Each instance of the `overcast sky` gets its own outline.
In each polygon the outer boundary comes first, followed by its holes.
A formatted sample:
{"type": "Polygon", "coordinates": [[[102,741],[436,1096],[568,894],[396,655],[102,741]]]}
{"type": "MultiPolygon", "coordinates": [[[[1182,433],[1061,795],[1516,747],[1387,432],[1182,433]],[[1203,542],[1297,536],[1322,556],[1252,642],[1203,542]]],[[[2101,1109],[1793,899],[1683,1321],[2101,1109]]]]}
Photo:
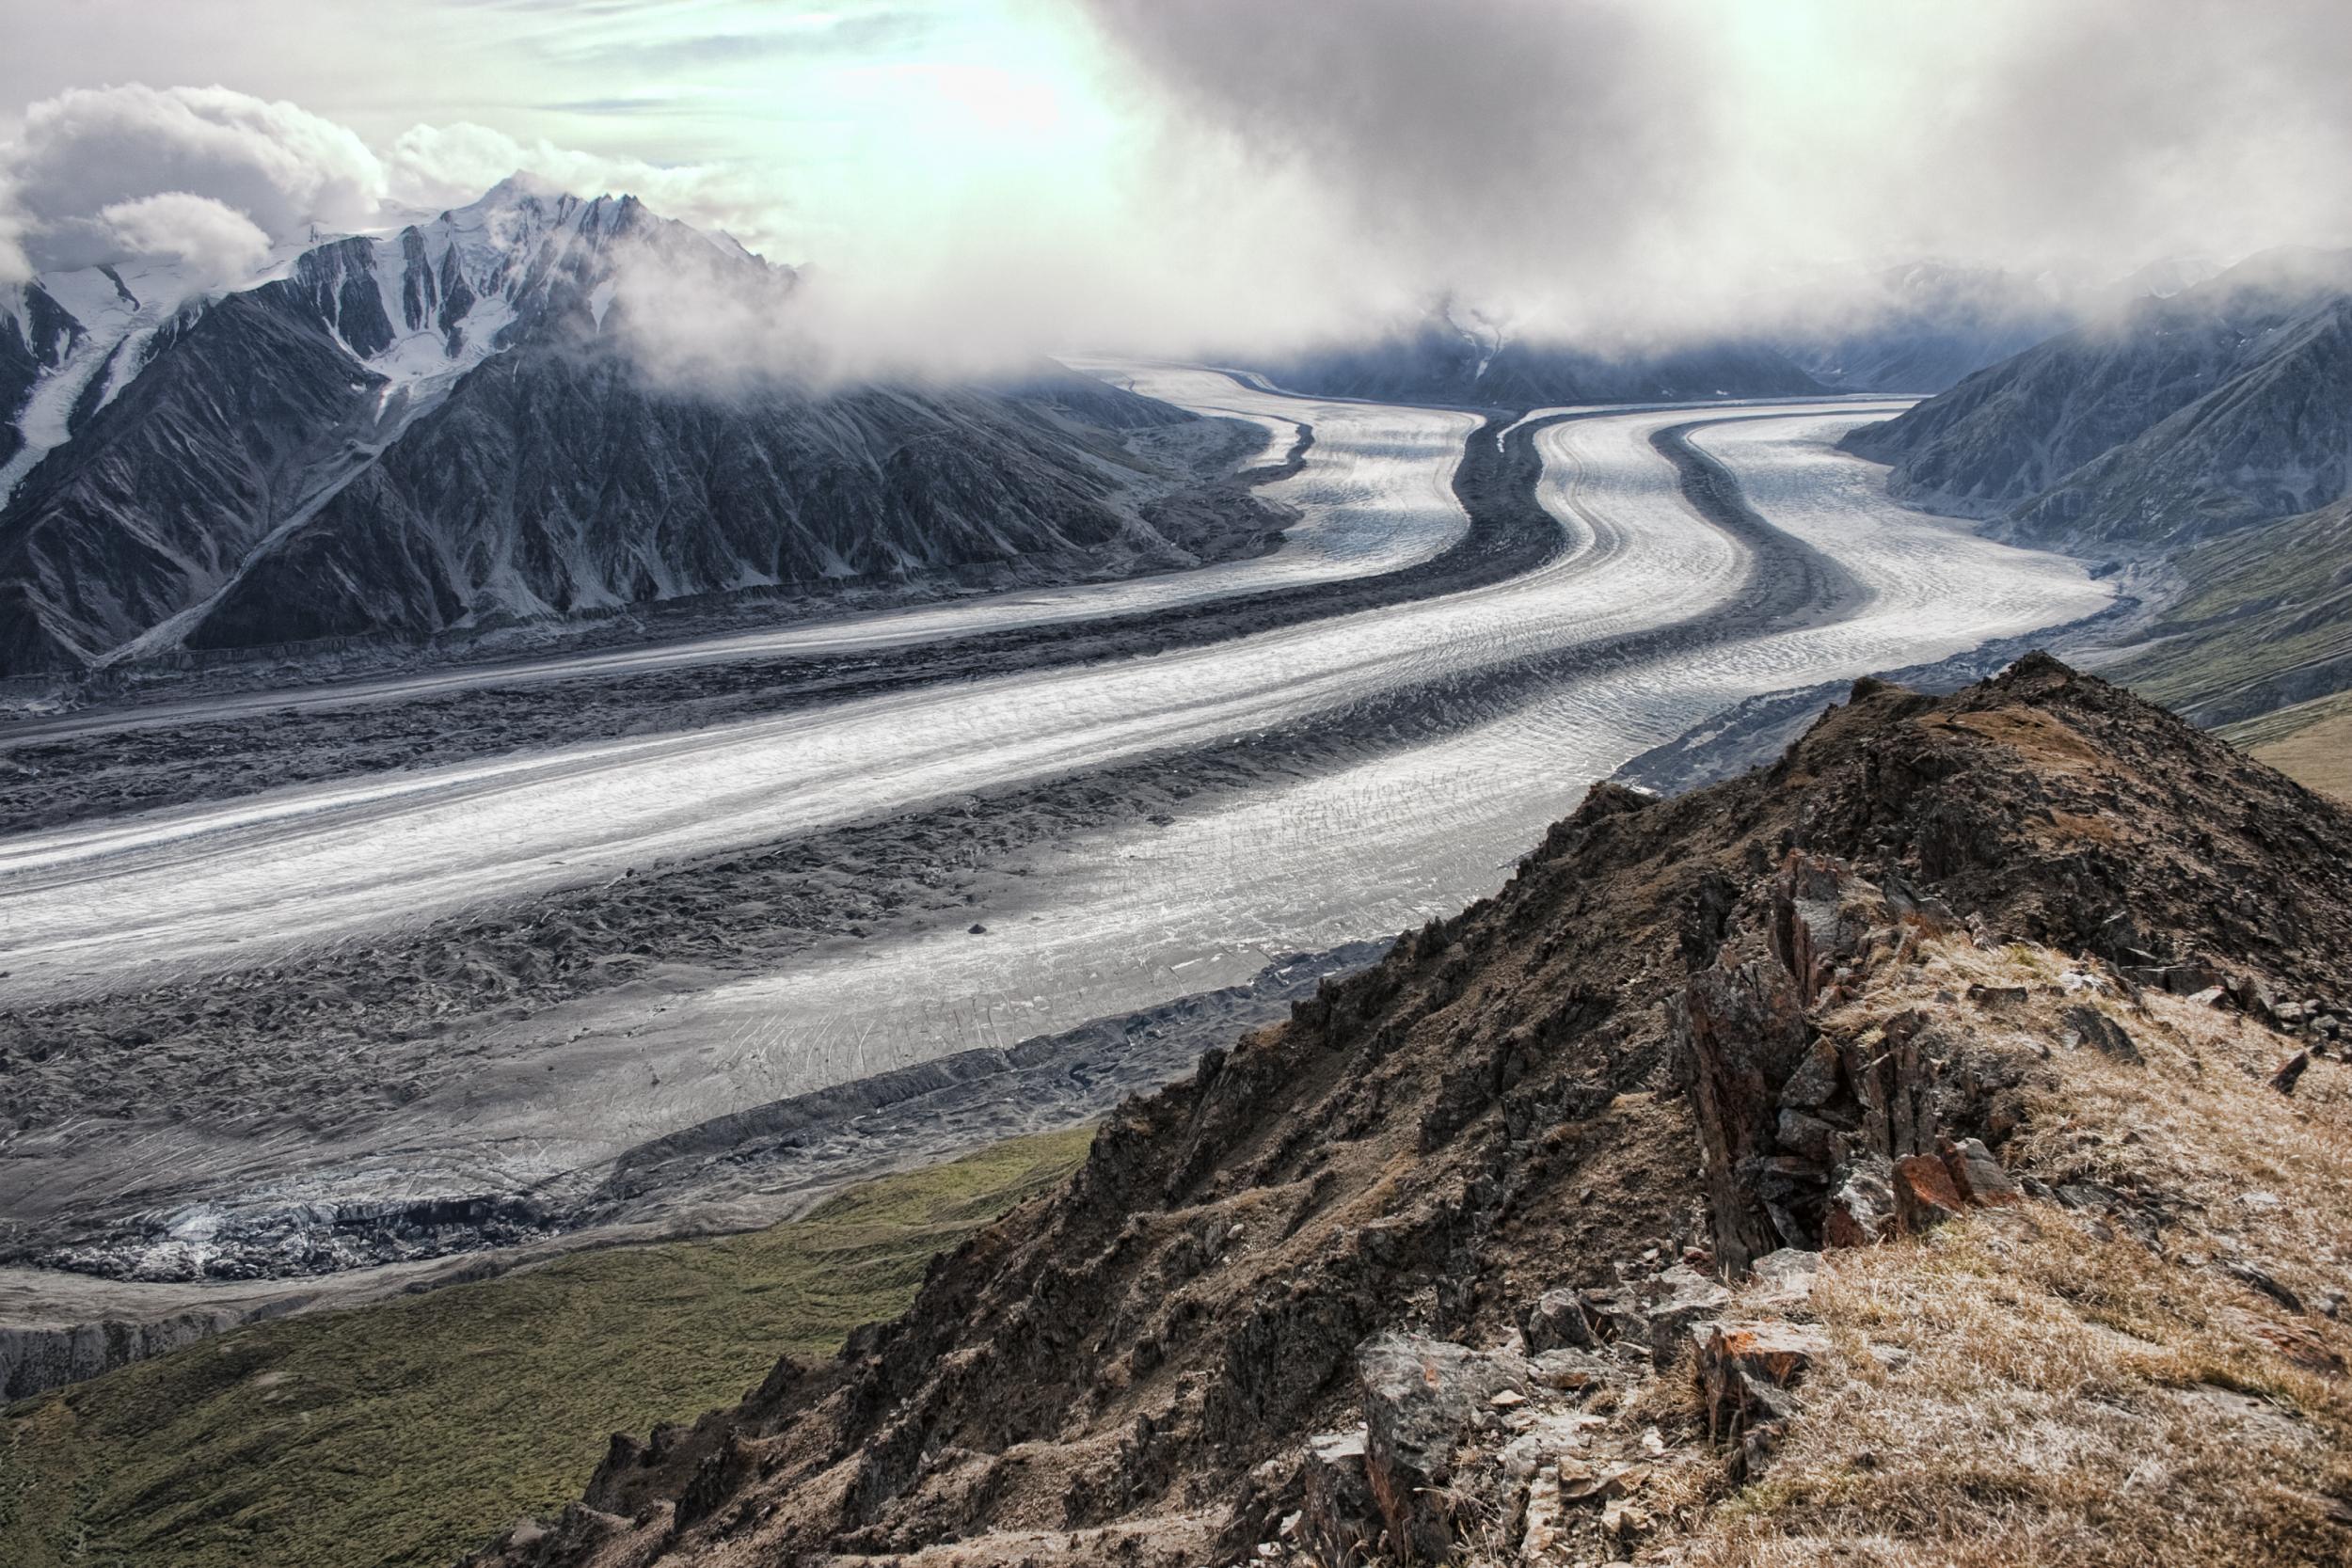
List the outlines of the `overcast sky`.
{"type": "Polygon", "coordinates": [[[456,204],[520,166],[584,193],[629,189],[670,214],[726,228],[772,259],[813,264],[900,330],[1059,345],[1168,346],[1325,331],[1451,290],[1519,320],[1586,331],[1719,322],[1760,289],[1820,264],[1928,256],[2118,274],[2164,255],[2352,241],[2352,5],[2334,0],[0,0],[0,268],[66,264],[159,247],[232,271],[255,245],[310,224],[356,227],[384,203],[456,204]]]}

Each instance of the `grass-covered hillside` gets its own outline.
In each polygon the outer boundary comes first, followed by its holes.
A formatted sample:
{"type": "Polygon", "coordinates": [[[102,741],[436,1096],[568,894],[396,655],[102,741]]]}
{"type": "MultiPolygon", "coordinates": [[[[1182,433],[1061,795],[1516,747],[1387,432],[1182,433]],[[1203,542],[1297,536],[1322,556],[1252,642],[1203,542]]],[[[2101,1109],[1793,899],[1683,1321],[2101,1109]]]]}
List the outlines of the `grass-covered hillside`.
{"type": "Polygon", "coordinates": [[[2352,691],[2340,691],[2222,728],[2219,733],[2256,757],[2313,789],[2352,801],[2352,691]]]}
{"type": "Polygon", "coordinates": [[[958,1162],[879,1180],[843,1195],[803,1220],[740,1236],[577,1254],[524,1272],[352,1310],[310,1314],[254,1326],[11,1407],[0,1420],[0,1562],[14,1568],[346,1568],[443,1563],[529,1513],[551,1513],[580,1492],[612,1432],[691,1418],[758,1384],[780,1353],[829,1355],[852,1326],[899,1312],[935,1253],[1058,1179],[1085,1151],[1085,1130],[1009,1141],[958,1162]]]}
{"type": "Polygon", "coordinates": [[[2207,542],[2176,556],[2174,565],[2190,588],[2149,627],[2149,645],[2102,672],[2202,725],[2229,725],[2352,686],[2352,503],[2339,503],[2319,512],[2207,542]]]}

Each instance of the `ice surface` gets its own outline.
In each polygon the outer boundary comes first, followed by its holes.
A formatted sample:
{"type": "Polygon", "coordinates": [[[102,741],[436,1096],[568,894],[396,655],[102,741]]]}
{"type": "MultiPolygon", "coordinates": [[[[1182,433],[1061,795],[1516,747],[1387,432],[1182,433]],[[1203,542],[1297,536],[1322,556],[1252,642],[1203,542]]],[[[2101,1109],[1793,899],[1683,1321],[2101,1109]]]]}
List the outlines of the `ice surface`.
{"type": "MultiPolygon", "coordinates": [[[[696,852],[768,840],[962,791],[1004,785],[1156,750],[1210,744],[1372,693],[1705,612],[1738,582],[1744,552],[1686,508],[1647,435],[1688,413],[1597,419],[1547,431],[1545,499],[1575,534],[1575,546],[1547,568],[1496,587],[1133,660],[1014,675],[864,700],[819,712],[294,789],[224,803],[25,836],[0,843],[0,927],[14,952],[15,986],[119,974],[133,962],[198,960],[451,910],[696,852]]],[[[2070,562],[2006,548],[1877,499],[1863,466],[1828,449],[1845,415],[1728,425],[1707,443],[1756,482],[1766,514],[1836,550],[1872,592],[1861,613],[1826,627],[1711,647],[1622,681],[1577,685],[1461,738],[1321,781],[1257,812],[1356,819],[1370,790],[1397,834],[1435,839],[1422,849],[1380,848],[1372,863],[1407,869],[1436,854],[1454,873],[1406,876],[1382,897],[1314,895],[1316,922],[1287,911],[1246,923],[1251,932],[1364,935],[1394,923],[1391,912],[1457,902],[1476,879],[1570,804],[1580,784],[1740,695],[1946,655],[1979,640],[2085,614],[2106,595],[2070,562]]],[[[1452,455],[1437,441],[1409,456],[1341,451],[1332,444],[1337,503],[1445,516],[1452,455]]],[[[1187,863],[1216,868],[1196,902],[1226,929],[1239,917],[1207,888],[1241,872],[1297,887],[1300,860],[1327,852],[1320,832],[1271,855],[1263,825],[1239,832],[1240,861],[1205,846],[1187,863]]],[[[1022,612],[994,605],[960,613],[986,617],[1022,612]]]]}

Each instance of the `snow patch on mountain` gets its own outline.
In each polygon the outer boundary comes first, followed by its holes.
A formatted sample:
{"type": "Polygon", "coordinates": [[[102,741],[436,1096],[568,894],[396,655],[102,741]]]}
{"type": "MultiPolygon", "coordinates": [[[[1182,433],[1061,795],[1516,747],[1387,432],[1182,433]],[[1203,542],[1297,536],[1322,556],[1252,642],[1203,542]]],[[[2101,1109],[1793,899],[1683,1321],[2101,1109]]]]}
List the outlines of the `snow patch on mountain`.
{"type": "Polygon", "coordinates": [[[0,297],[0,327],[11,326],[29,339],[35,332],[33,291],[37,290],[70,320],[61,356],[43,365],[17,407],[5,411],[23,443],[0,469],[0,506],[42,456],[70,438],[73,424],[118,396],[135,372],[146,340],[171,322],[199,292],[194,268],[167,261],[153,261],[119,268],[105,266],[45,274],[0,297]]]}
{"type": "Polygon", "coordinates": [[[629,197],[580,198],[530,175],[516,174],[466,206],[432,214],[396,213],[397,226],[346,235],[317,233],[273,248],[251,275],[221,287],[193,264],[164,261],[53,272],[0,293],[0,329],[33,338],[31,292],[38,288],[71,320],[67,352],[37,369],[29,390],[1,412],[22,442],[0,467],[0,507],[47,454],[69,440],[79,423],[120,395],[145,368],[165,331],[221,297],[284,281],[300,291],[359,368],[383,380],[378,410],[401,409],[403,425],[431,410],[462,377],[505,345],[517,324],[578,290],[594,328],[600,331],[619,292],[621,266],[635,250],[788,278],[729,238],[654,216],[629,197]]]}

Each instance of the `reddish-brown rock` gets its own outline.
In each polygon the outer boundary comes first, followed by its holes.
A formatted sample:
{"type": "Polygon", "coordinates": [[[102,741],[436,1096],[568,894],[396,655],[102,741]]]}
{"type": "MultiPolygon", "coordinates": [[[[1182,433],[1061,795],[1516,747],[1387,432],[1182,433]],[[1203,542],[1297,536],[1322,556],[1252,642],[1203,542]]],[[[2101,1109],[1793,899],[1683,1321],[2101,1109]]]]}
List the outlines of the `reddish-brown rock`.
{"type": "Polygon", "coordinates": [[[1955,1143],[1946,1138],[1939,1147],[1939,1156],[1961,1199],[1978,1206],[2004,1205],[2021,1201],[2022,1195],[2005,1168],[1980,1140],[1970,1138],[1955,1143]]]}
{"type": "Polygon", "coordinates": [[[2310,1064],[2311,1054],[2307,1049],[2298,1051],[2287,1058],[2276,1070],[2270,1080],[2271,1086],[2285,1094],[2292,1094],[2310,1064]]]}
{"type": "Polygon", "coordinates": [[[1783,1322],[1717,1323],[1694,1334],[1695,1373],[1711,1439],[1732,1449],[1732,1469],[1741,1476],[1770,1449],[1772,1430],[1793,1411],[1788,1394],[1814,1361],[1831,1348],[1825,1336],[1819,1329],[1783,1322]]]}
{"type": "Polygon", "coordinates": [[[1915,1155],[1897,1160],[1892,1170],[1898,1225],[1906,1234],[1917,1234],[1960,1215],[1968,1207],[1945,1163],[1933,1155],[1915,1155]]]}

